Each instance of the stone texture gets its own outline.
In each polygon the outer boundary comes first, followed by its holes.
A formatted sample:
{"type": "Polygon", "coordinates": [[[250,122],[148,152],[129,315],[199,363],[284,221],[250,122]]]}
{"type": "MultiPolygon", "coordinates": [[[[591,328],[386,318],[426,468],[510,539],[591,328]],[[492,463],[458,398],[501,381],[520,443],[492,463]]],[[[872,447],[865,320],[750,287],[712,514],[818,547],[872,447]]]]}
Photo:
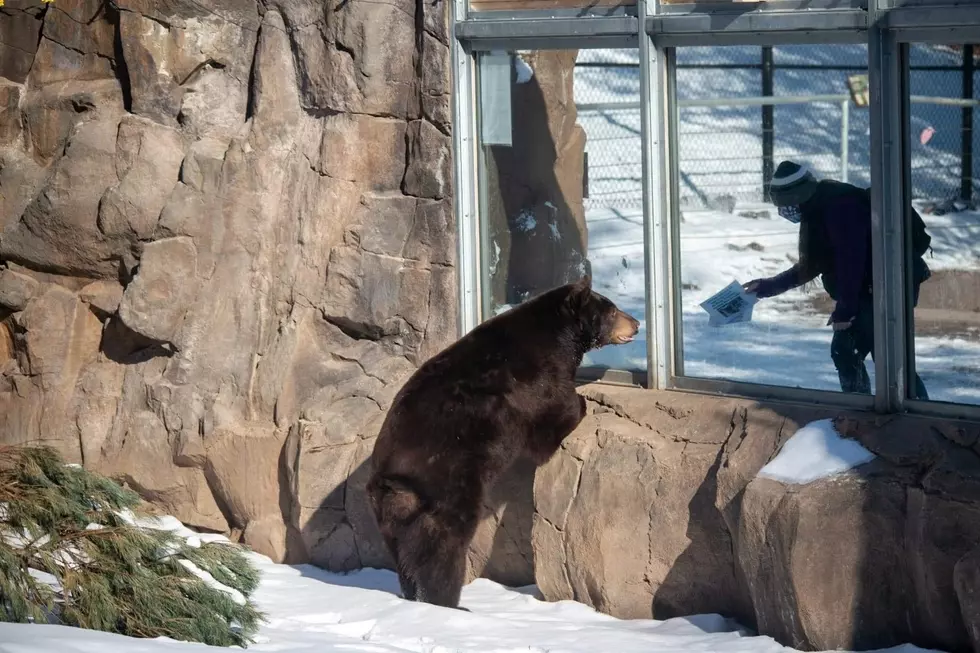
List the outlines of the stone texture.
{"type": "Polygon", "coordinates": [[[18,220],[8,223],[0,238],[0,258],[17,262],[33,268],[88,278],[116,278],[119,273],[119,259],[123,253],[118,243],[105,237],[97,228],[99,202],[106,189],[116,181],[115,162],[116,123],[111,120],[95,120],[81,123],[74,130],[63,157],[53,164],[40,191],[31,199],[18,220]]]}
{"type": "Polygon", "coordinates": [[[117,282],[100,280],[87,285],[79,291],[79,297],[95,311],[106,317],[115,313],[121,301],[123,293],[123,287],[117,282]]]}
{"type": "Polygon", "coordinates": [[[230,517],[229,527],[243,532],[242,540],[258,552],[280,561],[285,558],[286,532],[280,497],[279,461],[286,435],[271,423],[237,423],[216,429],[202,444],[204,455],[204,471],[210,487],[224,514],[230,517]]]}
{"type": "Polygon", "coordinates": [[[98,227],[102,233],[111,238],[127,238],[131,240],[146,240],[153,234],[163,208],[177,181],[184,155],[182,137],[176,130],[127,115],[119,124],[115,166],[119,183],[108,188],[99,204],[98,227]]]}
{"type": "Polygon", "coordinates": [[[798,650],[878,650],[908,642],[940,650],[966,650],[976,643],[977,606],[975,593],[980,511],[975,483],[980,477],[980,459],[972,448],[976,426],[901,416],[883,419],[799,407],[585,385],[592,412],[534,478],[532,547],[536,582],[547,599],[577,599],[618,617],[663,617],[718,612],[798,650]],[[842,436],[858,439],[877,459],[845,474],[793,486],[757,475],[802,424],[832,416],[842,436]]]}
{"type": "Polygon", "coordinates": [[[110,60],[115,56],[114,47],[116,15],[111,7],[106,8],[104,3],[99,0],[67,0],[49,8],[45,13],[43,31],[45,37],[71,50],[92,54],[110,60]]]}
{"type": "Polygon", "coordinates": [[[957,599],[960,605],[963,622],[966,626],[972,646],[974,651],[980,650],[980,546],[958,561],[954,568],[954,585],[957,599]]]}
{"type": "Polygon", "coordinates": [[[449,171],[449,57],[445,5],[424,7],[405,0],[386,4],[298,1],[61,0],[51,5],[10,0],[0,11],[0,406],[0,443],[48,439],[73,460],[120,479],[191,526],[227,533],[277,560],[315,562],[338,570],[388,562],[363,491],[371,448],[390,400],[419,363],[455,338],[455,239],[449,171]]]}
{"type": "Polygon", "coordinates": [[[111,60],[102,56],[96,52],[79,51],[66,46],[42,34],[32,65],[28,83],[44,86],[61,82],[77,82],[102,80],[115,78],[111,60]]]}
{"type": "Polygon", "coordinates": [[[40,32],[43,25],[43,9],[31,0],[8,0],[0,10],[0,76],[14,82],[21,83],[27,79],[37,50],[40,32]]]}
{"type": "Polygon", "coordinates": [[[410,123],[408,134],[408,145],[411,156],[411,162],[405,175],[404,189],[407,194],[423,198],[442,199],[448,196],[452,178],[449,138],[440,132],[428,120],[420,120],[410,123]]]}
{"type": "Polygon", "coordinates": [[[38,283],[32,277],[6,269],[0,269],[0,307],[5,307],[13,311],[20,311],[25,308],[30,300],[38,291],[38,283]]]}
{"type": "Polygon", "coordinates": [[[192,240],[184,236],[159,240],[148,244],[144,247],[138,272],[123,294],[119,307],[119,314],[123,323],[133,331],[151,339],[168,342],[172,340],[192,299],[196,288],[197,266],[197,252],[192,240]]]}
{"type": "Polygon", "coordinates": [[[5,81],[0,78],[0,145],[5,146],[14,145],[23,135],[24,124],[20,106],[26,90],[22,85],[5,81]]]}

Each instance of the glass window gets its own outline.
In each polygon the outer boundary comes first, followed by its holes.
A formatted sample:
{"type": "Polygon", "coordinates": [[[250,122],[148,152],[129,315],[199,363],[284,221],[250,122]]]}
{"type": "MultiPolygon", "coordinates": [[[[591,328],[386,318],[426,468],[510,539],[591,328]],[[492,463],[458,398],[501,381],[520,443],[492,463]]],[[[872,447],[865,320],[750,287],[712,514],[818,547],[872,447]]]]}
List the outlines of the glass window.
{"type": "Polygon", "coordinates": [[[910,211],[912,232],[906,239],[909,248],[907,273],[914,343],[913,377],[909,385],[910,397],[955,403],[980,404],[980,213],[977,202],[979,164],[977,158],[980,103],[976,88],[980,85],[980,46],[945,45],[916,43],[908,47],[908,91],[910,95],[908,125],[910,211]]]}
{"type": "Polygon", "coordinates": [[[590,49],[481,53],[479,57],[479,123],[481,162],[480,187],[484,302],[483,315],[485,319],[552,288],[592,274],[594,288],[640,321],[642,326],[633,342],[589,352],[582,367],[643,372],[646,368],[645,290],[638,51],[590,49]]]}
{"type": "Polygon", "coordinates": [[[871,394],[875,385],[871,344],[861,330],[861,341],[851,348],[858,331],[841,328],[857,313],[868,315],[871,278],[870,204],[865,189],[869,182],[869,118],[861,81],[868,65],[865,45],[803,45],[774,47],[734,46],[680,48],[675,51],[676,134],[674,211],[677,297],[675,374],[681,376],[871,394]]]}

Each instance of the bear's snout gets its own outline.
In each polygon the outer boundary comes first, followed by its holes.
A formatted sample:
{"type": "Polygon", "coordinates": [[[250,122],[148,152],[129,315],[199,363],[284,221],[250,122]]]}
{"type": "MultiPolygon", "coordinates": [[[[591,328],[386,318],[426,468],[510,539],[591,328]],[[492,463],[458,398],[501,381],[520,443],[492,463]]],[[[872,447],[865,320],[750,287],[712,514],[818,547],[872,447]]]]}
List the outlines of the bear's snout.
{"type": "Polygon", "coordinates": [[[638,332],[640,324],[638,320],[633,317],[622,310],[618,310],[612,329],[611,340],[612,344],[624,344],[632,341],[634,337],[638,332]]]}

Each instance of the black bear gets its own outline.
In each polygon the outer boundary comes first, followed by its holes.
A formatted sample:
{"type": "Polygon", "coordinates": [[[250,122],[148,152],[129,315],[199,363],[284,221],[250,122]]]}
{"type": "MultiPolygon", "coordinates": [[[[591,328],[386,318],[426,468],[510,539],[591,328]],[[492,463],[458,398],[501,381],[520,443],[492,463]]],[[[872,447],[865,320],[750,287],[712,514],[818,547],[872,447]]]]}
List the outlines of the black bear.
{"type": "Polygon", "coordinates": [[[610,344],[629,343],[638,332],[639,322],[592,289],[590,276],[579,281],[552,289],[485,322],[422,365],[396,394],[371,454],[373,470],[367,488],[377,525],[394,560],[404,598],[457,609],[465,574],[465,556],[480,519],[485,494],[502,472],[523,454],[539,465],[544,464],[585,416],[585,399],[575,391],[575,373],[587,351],[610,344]]]}

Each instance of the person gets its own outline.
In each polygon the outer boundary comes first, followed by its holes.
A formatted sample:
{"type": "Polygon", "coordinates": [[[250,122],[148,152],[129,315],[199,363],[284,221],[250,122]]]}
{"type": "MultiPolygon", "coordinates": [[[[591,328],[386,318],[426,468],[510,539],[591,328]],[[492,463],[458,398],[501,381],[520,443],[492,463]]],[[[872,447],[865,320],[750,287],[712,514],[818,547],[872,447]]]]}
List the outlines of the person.
{"type": "MultiPolygon", "coordinates": [[[[807,167],[791,161],[782,161],[776,169],[770,184],[770,196],[781,217],[799,226],[799,260],[789,269],[773,277],[752,280],[742,286],[761,299],[775,296],[809,283],[820,275],[825,290],[836,303],[827,324],[832,326],[831,357],[836,368],[842,392],[871,394],[871,384],[864,360],[870,354],[874,358],[874,307],[872,299],[871,209],[869,190],[831,179],[817,180],[807,167]]],[[[921,219],[913,208],[913,305],[917,305],[920,284],[931,275],[922,257],[930,243],[921,219]]],[[[928,395],[920,376],[915,374],[916,398],[926,399],[928,395]]]]}

